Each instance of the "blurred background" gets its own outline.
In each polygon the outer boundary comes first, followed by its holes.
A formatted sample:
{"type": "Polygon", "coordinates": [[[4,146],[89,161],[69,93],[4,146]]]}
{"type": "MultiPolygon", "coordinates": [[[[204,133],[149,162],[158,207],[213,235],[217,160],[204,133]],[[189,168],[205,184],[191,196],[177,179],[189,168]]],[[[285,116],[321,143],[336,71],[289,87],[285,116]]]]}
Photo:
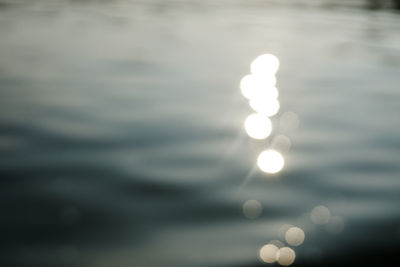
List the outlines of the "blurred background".
{"type": "Polygon", "coordinates": [[[149,266],[293,266],[395,266],[399,259],[400,235],[400,26],[399,1],[328,0],[76,0],[0,0],[0,265],[5,267],[46,266],[102,267],[149,266]],[[279,112],[272,118],[272,134],[260,142],[249,137],[244,128],[245,118],[253,111],[239,89],[241,78],[250,72],[250,64],[258,55],[271,52],[280,59],[280,68],[276,75],[280,106],[279,112]],[[261,150],[273,148],[282,154],[285,161],[283,169],[275,174],[266,174],[257,167],[257,158],[261,150]]]}

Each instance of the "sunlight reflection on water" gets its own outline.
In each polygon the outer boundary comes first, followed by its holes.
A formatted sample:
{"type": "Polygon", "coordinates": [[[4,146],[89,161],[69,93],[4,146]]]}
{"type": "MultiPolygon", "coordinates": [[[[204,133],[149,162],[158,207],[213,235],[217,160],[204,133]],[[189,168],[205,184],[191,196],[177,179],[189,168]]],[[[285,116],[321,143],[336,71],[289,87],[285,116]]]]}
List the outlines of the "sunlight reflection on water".
{"type": "MultiPolygon", "coordinates": [[[[243,96],[249,100],[249,105],[256,113],[248,116],[245,121],[245,129],[248,135],[254,139],[265,139],[270,136],[272,129],[272,125],[269,118],[277,114],[279,110],[280,106],[279,102],[277,98],[279,94],[278,90],[275,86],[276,82],[276,72],[278,71],[280,63],[278,58],[271,54],[262,54],[252,61],[250,68],[252,74],[244,76],[240,82],[240,86],[243,96]]],[[[264,150],[258,157],[257,164],[261,171],[272,174],[276,173],[282,170],[284,166],[284,158],[280,152],[273,150],[264,150]]]]}
{"type": "MultiPolygon", "coordinates": [[[[265,54],[256,58],[251,64],[250,68],[252,74],[244,76],[240,83],[240,88],[244,97],[249,100],[249,106],[256,112],[247,117],[244,124],[246,132],[250,138],[260,140],[270,137],[273,130],[272,123],[270,118],[278,113],[280,106],[278,99],[279,92],[276,86],[276,79],[275,75],[279,68],[280,63],[278,58],[270,54],[265,54]]],[[[302,245],[306,238],[305,230],[309,231],[313,230],[314,225],[324,225],[327,232],[333,234],[340,233],[343,229],[343,219],[339,216],[331,216],[330,210],[326,206],[318,205],[311,210],[313,211],[303,213],[297,220],[297,226],[286,224],[282,225],[278,230],[278,234],[283,242],[277,240],[272,241],[261,247],[259,251],[259,259],[265,263],[272,263],[277,262],[284,267],[290,265],[295,261],[296,253],[292,248],[285,246],[284,241],[288,246],[297,247],[302,245]]],[[[257,159],[257,166],[262,172],[274,175],[279,172],[284,168],[285,162],[283,155],[278,151],[286,152],[290,149],[291,141],[287,136],[279,134],[273,138],[268,148],[260,153],[257,159]]],[[[279,130],[284,132],[292,130],[297,128],[299,124],[299,119],[296,113],[292,112],[286,112],[279,118],[279,130]]],[[[261,215],[263,207],[259,201],[255,200],[247,200],[243,205],[243,214],[250,219],[256,219],[261,215]]]]}
{"type": "Polygon", "coordinates": [[[244,126],[247,133],[251,138],[258,139],[263,139],[267,138],[270,134],[272,130],[272,125],[270,119],[266,117],[259,114],[251,114],[246,118],[244,126]]]}
{"type": "Polygon", "coordinates": [[[257,164],[262,171],[268,173],[273,174],[278,172],[282,170],[284,166],[284,159],[282,155],[278,152],[274,150],[265,150],[259,155],[257,160],[257,164]]]}

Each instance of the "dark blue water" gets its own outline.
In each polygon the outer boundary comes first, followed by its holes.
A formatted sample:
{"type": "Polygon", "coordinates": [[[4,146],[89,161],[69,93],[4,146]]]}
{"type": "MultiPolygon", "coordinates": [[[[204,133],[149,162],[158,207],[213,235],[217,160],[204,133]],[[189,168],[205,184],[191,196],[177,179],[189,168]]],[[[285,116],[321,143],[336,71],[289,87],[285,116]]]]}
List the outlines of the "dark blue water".
{"type": "Polygon", "coordinates": [[[389,9],[371,11],[363,8],[363,1],[318,3],[303,0],[295,3],[272,1],[125,1],[5,1],[0,6],[0,258],[2,266],[257,266],[259,249],[272,240],[285,241],[279,231],[283,224],[292,224],[304,229],[306,238],[301,246],[292,248],[297,252],[294,266],[336,265],[395,262],[400,245],[400,16],[389,9]],[[281,109],[273,119],[274,131],[267,141],[252,141],[243,130],[243,121],[252,111],[238,90],[240,79],[249,72],[249,63],[262,53],[272,53],[279,57],[281,66],[277,76],[281,109]],[[257,169],[256,160],[260,151],[274,145],[279,134],[290,138],[291,147],[282,151],[286,165],[281,172],[273,176],[264,174],[257,169]],[[318,204],[327,207],[331,215],[343,221],[343,228],[333,233],[325,226],[303,221],[318,204]],[[257,200],[263,208],[259,218],[249,219],[243,215],[242,205],[248,199],[257,200]],[[295,114],[299,127],[286,127],[285,114],[295,114]]]}

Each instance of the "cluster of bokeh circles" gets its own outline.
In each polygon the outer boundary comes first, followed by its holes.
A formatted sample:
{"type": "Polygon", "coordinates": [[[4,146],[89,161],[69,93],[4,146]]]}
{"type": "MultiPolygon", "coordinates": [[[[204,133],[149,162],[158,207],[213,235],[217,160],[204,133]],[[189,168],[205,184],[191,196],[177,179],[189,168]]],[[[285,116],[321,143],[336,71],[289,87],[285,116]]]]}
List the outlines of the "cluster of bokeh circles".
{"type": "MultiPolygon", "coordinates": [[[[271,135],[272,127],[271,117],[275,116],[278,113],[280,106],[278,99],[279,92],[276,86],[276,74],[279,68],[280,63],[278,58],[271,54],[263,54],[254,59],[250,66],[251,73],[243,77],[240,83],[241,94],[249,101],[249,105],[254,112],[247,117],[244,124],[245,130],[249,137],[258,140],[262,140],[266,139],[271,135]]],[[[277,150],[269,149],[261,152],[258,157],[257,164],[261,171],[272,174],[279,172],[284,166],[284,158],[277,150]]]]}
{"type": "MultiPolygon", "coordinates": [[[[271,54],[263,54],[254,59],[250,66],[251,73],[243,77],[240,83],[241,94],[249,101],[249,105],[253,111],[246,119],[244,125],[245,130],[249,137],[256,140],[265,140],[271,136],[272,130],[272,123],[271,118],[277,114],[280,108],[280,104],[278,98],[279,92],[276,86],[276,74],[280,65],[279,59],[275,56],[271,54]]],[[[309,231],[317,225],[324,226],[327,232],[333,234],[337,234],[343,230],[343,219],[338,216],[331,216],[330,211],[327,207],[320,205],[313,208],[311,212],[302,214],[298,219],[297,226],[289,224],[282,225],[278,231],[280,240],[273,240],[261,247],[259,251],[259,259],[265,263],[278,263],[283,266],[291,265],[295,260],[296,254],[293,248],[302,245],[305,239],[305,230],[309,231]]],[[[272,175],[277,173],[283,169],[285,162],[281,153],[274,149],[270,148],[263,151],[258,155],[257,162],[258,168],[263,172],[272,175]]],[[[243,205],[243,212],[246,217],[250,219],[255,219],[259,217],[262,212],[262,204],[256,200],[247,200],[243,205]]],[[[292,122],[297,120],[297,115],[292,112],[285,112],[280,119],[281,122],[292,122]]],[[[282,135],[273,138],[281,143],[285,143],[290,147],[290,139],[282,135]]],[[[281,123],[281,126],[285,126],[285,123],[281,123]]]]}
{"type": "Polygon", "coordinates": [[[277,262],[281,265],[286,266],[290,265],[295,261],[296,255],[295,251],[292,247],[297,247],[303,244],[306,236],[305,231],[312,231],[314,227],[322,227],[330,234],[338,234],[343,231],[344,223],[343,218],[339,216],[332,216],[330,211],[326,206],[318,205],[309,212],[304,213],[298,217],[296,225],[286,224],[282,225],[278,231],[278,235],[281,240],[273,240],[261,247],[259,251],[259,257],[262,262],[269,263],[277,262]]]}

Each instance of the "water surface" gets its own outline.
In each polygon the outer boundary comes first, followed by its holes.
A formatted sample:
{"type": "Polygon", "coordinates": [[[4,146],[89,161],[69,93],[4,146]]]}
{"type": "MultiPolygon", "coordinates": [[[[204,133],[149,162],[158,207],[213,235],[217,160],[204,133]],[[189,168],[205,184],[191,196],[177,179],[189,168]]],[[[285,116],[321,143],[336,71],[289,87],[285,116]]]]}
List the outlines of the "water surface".
{"type": "Polygon", "coordinates": [[[306,240],[296,250],[296,265],[319,265],[378,262],[382,260],[395,260],[395,253],[400,247],[400,126],[400,90],[400,16],[391,10],[370,11],[362,8],[363,2],[355,1],[345,4],[339,1],[322,4],[311,1],[288,2],[270,1],[62,1],[4,2],[0,7],[0,167],[1,173],[0,260],[6,266],[261,266],[258,256],[260,247],[274,239],[282,239],[278,230],[285,224],[297,225],[305,229],[306,240]],[[242,122],[252,111],[240,93],[239,80],[249,72],[249,65],[256,56],[269,52],[279,57],[281,66],[277,76],[281,108],[279,114],[273,118],[274,132],[266,141],[254,141],[245,134],[242,122]],[[290,150],[284,151],[285,169],[273,176],[261,173],[255,166],[258,153],[269,146],[277,135],[286,135],[291,141],[290,150]],[[302,223],[298,218],[319,205],[327,206],[333,216],[343,218],[344,228],[337,234],[331,234],[322,226],[302,223]],[[257,219],[248,219],[243,215],[242,204],[250,199],[259,201],[264,209],[257,219]],[[280,119],[286,111],[298,115],[299,127],[289,130],[280,119]]]}

